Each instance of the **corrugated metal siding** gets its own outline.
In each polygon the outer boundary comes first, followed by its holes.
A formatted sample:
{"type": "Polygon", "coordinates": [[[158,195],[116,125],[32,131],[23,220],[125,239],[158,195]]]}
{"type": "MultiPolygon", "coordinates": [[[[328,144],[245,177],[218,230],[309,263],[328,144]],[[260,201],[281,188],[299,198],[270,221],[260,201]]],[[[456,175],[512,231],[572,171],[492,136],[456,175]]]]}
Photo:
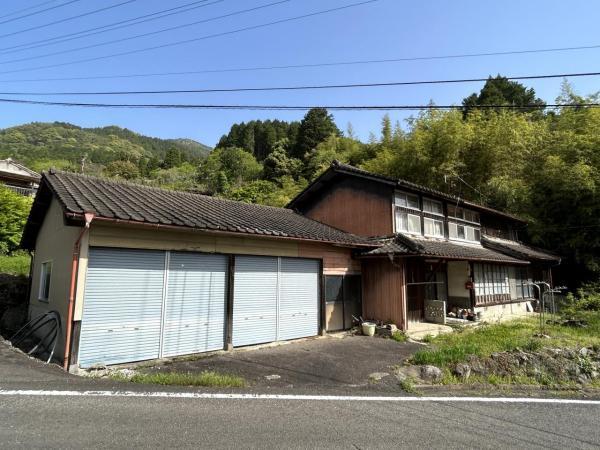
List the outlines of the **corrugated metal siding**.
{"type": "Polygon", "coordinates": [[[220,255],[214,255],[184,252],[170,252],[164,324],[162,356],[172,356],[223,349],[224,345],[226,288],[227,278],[227,257],[220,255]]]}
{"type": "Polygon", "coordinates": [[[88,367],[94,364],[112,364],[157,358],[159,354],[165,254],[161,251],[149,251],[116,249],[90,248],[80,342],[79,363],[80,367],[88,367]]]}
{"type": "Polygon", "coordinates": [[[233,323],[232,342],[234,346],[240,346],[277,341],[277,301],[278,279],[278,258],[268,257],[237,256],[235,260],[235,275],[233,313],[233,323]]]}
{"type": "Polygon", "coordinates": [[[281,258],[280,269],[279,312],[279,340],[285,340],[317,335],[318,331],[319,309],[319,292],[318,288],[319,278],[319,263],[315,260],[303,259],[281,258]]]}

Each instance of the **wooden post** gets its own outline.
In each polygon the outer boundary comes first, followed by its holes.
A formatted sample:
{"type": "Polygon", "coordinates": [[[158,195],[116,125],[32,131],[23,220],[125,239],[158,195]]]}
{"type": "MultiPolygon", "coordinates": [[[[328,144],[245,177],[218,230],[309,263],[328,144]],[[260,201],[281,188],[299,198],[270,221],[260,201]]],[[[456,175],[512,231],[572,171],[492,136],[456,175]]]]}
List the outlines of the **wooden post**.
{"type": "Polygon", "coordinates": [[[319,261],[319,278],[320,276],[318,299],[319,297],[320,313],[320,319],[319,334],[322,336],[326,335],[326,314],[325,291],[325,285],[324,287],[325,279],[323,273],[323,261],[321,258],[319,261]]]}

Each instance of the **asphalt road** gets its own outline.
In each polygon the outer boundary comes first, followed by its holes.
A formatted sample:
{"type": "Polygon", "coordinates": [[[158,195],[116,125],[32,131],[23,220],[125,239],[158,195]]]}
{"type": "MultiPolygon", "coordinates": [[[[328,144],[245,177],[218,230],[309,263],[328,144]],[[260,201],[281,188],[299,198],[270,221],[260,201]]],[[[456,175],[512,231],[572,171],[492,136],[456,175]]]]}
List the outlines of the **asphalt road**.
{"type": "Polygon", "coordinates": [[[0,445],[4,448],[116,448],[150,447],[255,448],[399,448],[537,448],[552,449],[575,448],[598,448],[600,444],[600,405],[421,402],[322,401],[316,400],[215,399],[29,396],[5,396],[0,396],[0,445]]]}
{"type": "MultiPolygon", "coordinates": [[[[360,388],[345,392],[319,389],[314,386],[300,393],[314,395],[316,399],[246,398],[175,398],[164,395],[195,396],[199,389],[152,386],[78,377],[65,373],[54,365],[45,365],[10,348],[0,340],[0,448],[154,448],[177,447],[214,448],[492,448],[600,448],[600,402],[588,404],[569,403],[487,402],[446,399],[424,400],[392,395],[387,401],[374,401],[362,396],[360,400],[345,400],[343,396],[333,400],[322,400],[318,395],[378,395],[383,393],[360,388]],[[98,396],[88,391],[103,391],[105,396],[98,396]],[[133,391],[133,396],[123,396],[124,390],[133,391]]],[[[285,394],[291,391],[282,389],[263,390],[262,394],[285,394]]]]}

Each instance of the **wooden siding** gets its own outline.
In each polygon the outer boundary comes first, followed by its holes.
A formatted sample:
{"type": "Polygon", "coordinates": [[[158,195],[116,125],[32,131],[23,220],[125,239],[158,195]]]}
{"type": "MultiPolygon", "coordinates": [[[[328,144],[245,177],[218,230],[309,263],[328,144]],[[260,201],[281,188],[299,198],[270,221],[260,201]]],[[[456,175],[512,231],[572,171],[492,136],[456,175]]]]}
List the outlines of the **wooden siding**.
{"type": "Polygon", "coordinates": [[[364,260],[362,264],[362,285],[363,317],[366,319],[372,319],[395,323],[401,329],[406,329],[405,316],[404,294],[405,290],[404,269],[404,261],[397,261],[393,264],[387,259],[372,259],[370,260],[364,260]]]}
{"type": "Polygon", "coordinates": [[[350,249],[325,244],[299,243],[297,256],[307,258],[315,258],[323,260],[323,274],[329,275],[359,274],[361,271],[361,265],[359,261],[352,258],[352,254],[350,249]]]}
{"type": "Polygon", "coordinates": [[[346,179],[330,186],[326,191],[322,192],[323,196],[302,211],[304,215],[342,230],[363,236],[379,236],[393,234],[393,215],[392,210],[393,192],[391,188],[361,181],[346,179]]]}

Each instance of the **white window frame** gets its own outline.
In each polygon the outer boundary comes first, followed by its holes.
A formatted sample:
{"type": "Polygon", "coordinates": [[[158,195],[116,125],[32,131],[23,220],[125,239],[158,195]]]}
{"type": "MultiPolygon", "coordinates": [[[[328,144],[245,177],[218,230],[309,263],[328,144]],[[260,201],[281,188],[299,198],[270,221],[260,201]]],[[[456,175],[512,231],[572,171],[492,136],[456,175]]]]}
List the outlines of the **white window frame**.
{"type": "MultiPolygon", "coordinates": [[[[424,236],[445,238],[444,237],[444,221],[442,220],[425,217],[424,216],[423,228],[423,232],[424,236]],[[426,232],[427,228],[427,221],[431,221],[434,225],[437,221],[437,223],[441,224],[441,234],[434,234],[428,233],[426,232]]],[[[433,226],[433,229],[435,229],[435,226],[433,226]]]]}
{"type": "Polygon", "coordinates": [[[450,221],[448,224],[448,231],[449,229],[448,237],[450,240],[471,243],[481,243],[481,231],[479,227],[475,227],[470,225],[450,221]],[[472,240],[467,238],[469,233],[468,229],[472,230],[473,236],[475,239],[475,234],[478,230],[479,240],[474,239],[472,240]],[[465,237],[463,238],[458,237],[458,227],[463,227],[465,237]],[[451,231],[453,227],[456,227],[456,237],[452,237],[452,231],[451,231]]]}
{"type": "Polygon", "coordinates": [[[399,191],[394,192],[394,206],[414,210],[421,211],[419,197],[417,194],[412,194],[407,192],[399,191]],[[408,198],[413,196],[413,200],[416,199],[417,207],[409,206],[408,198]],[[397,199],[400,197],[404,197],[405,205],[398,204],[397,199]]]}
{"type": "Polygon", "coordinates": [[[444,215],[443,205],[441,201],[434,200],[427,198],[423,198],[423,211],[427,213],[443,217],[444,215]],[[437,212],[426,209],[426,205],[427,203],[431,204],[435,204],[439,205],[440,212],[437,212]]]}
{"type": "Polygon", "coordinates": [[[453,205],[449,205],[448,216],[451,219],[458,220],[466,222],[470,224],[475,224],[480,225],[481,223],[480,213],[476,211],[453,205]],[[466,213],[475,214],[479,221],[473,221],[466,218],[466,213]],[[455,211],[455,215],[451,215],[450,210],[452,207],[455,211]],[[461,214],[459,217],[456,213],[460,210],[461,214]]]}
{"type": "Polygon", "coordinates": [[[40,268],[40,279],[38,295],[38,300],[44,302],[49,302],[51,281],[52,275],[53,264],[52,260],[42,261],[40,268]],[[48,277],[46,267],[50,267],[50,272],[48,277]],[[48,291],[48,296],[44,295],[46,290],[48,291]]]}
{"type": "Polygon", "coordinates": [[[422,231],[422,226],[421,219],[420,215],[412,214],[410,212],[397,208],[395,212],[394,220],[395,224],[396,232],[402,232],[415,235],[422,235],[423,229],[422,231]],[[417,218],[419,225],[419,231],[414,231],[410,230],[410,217],[417,218]],[[406,214],[406,229],[402,229],[399,225],[400,225],[398,218],[398,214],[406,214]]]}

